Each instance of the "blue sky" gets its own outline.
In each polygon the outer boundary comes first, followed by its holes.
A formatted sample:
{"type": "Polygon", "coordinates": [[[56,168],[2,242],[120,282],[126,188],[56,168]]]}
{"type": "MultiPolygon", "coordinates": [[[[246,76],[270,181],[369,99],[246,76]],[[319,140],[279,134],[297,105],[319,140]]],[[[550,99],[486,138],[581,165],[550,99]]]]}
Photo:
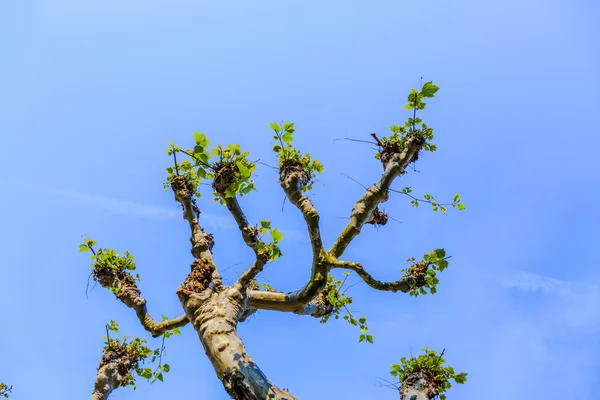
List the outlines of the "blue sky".
{"type": "MultiPolygon", "coordinates": [[[[421,116],[435,129],[438,152],[421,156],[416,171],[404,176],[394,187],[411,186],[416,193],[430,192],[447,199],[459,191],[469,210],[443,217],[424,207],[413,209],[407,198],[393,194],[384,209],[397,220],[378,230],[365,228],[344,257],[361,262],[379,279],[396,280],[406,259],[443,246],[452,257],[449,269],[442,274],[438,295],[415,298],[400,294],[375,292],[362,283],[351,288],[356,313],[366,315],[376,344],[357,343],[358,330],[339,320],[324,325],[311,318],[265,312],[238,327],[249,351],[272,381],[303,399],[396,399],[399,394],[378,385],[393,363],[425,346],[445,351],[449,364],[470,374],[467,384],[452,389],[449,398],[501,400],[511,398],[592,399],[600,366],[600,258],[596,241],[600,237],[598,132],[600,96],[600,8],[595,1],[460,1],[300,2],[104,1],[100,2],[20,0],[0,3],[1,91],[0,129],[4,153],[0,161],[3,180],[0,278],[1,342],[0,380],[14,385],[13,399],[84,398],[91,392],[106,322],[115,318],[125,334],[146,336],[132,313],[99,286],[85,296],[89,260],[76,250],[85,234],[103,246],[134,253],[142,279],[141,290],[153,315],[178,316],[182,310],[174,292],[190,268],[189,231],[171,194],[161,187],[169,161],[164,150],[170,140],[191,145],[194,131],[202,131],[215,143],[239,143],[254,156],[274,165],[268,121],[294,120],[298,146],[323,162],[326,170],[310,195],[321,214],[324,240],[330,246],[363,189],[340,173],[370,186],[382,171],[368,145],[333,140],[344,137],[367,139],[370,132],[386,135],[390,125],[404,122],[406,93],[424,77],[442,88],[421,116]]],[[[287,234],[281,247],[285,257],[266,268],[262,280],[285,292],[300,287],[308,276],[309,247],[302,218],[289,204],[281,211],[283,194],[271,169],[259,165],[256,176],[258,191],[241,202],[251,222],[269,219],[287,234]]],[[[191,328],[185,327],[182,336],[169,340],[167,359],[172,368],[164,383],[117,390],[113,399],[227,398],[191,328]]],[[[204,227],[216,235],[215,257],[229,283],[253,260],[224,208],[213,204],[208,195],[200,202],[204,227]]]]}

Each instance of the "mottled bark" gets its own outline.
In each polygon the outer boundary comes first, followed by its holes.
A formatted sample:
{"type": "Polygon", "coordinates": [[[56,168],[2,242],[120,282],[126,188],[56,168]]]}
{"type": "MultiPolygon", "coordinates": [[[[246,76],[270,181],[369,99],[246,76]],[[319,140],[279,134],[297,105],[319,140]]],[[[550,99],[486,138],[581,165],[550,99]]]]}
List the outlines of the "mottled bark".
{"type": "Polygon", "coordinates": [[[183,287],[178,288],[178,294],[187,315],[197,333],[207,355],[218,377],[222,382],[226,391],[234,400],[297,400],[288,392],[280,389],[273,385],[248,354],[236,330],[237,322],[244,310],[246,300],[239,286],[226,288],[218,293],[207,288],[202,294],[186,294],[183,287]]]}
{"type": "Polygon", "coordinates": [[[101,366],[98,370],[94,385],[94,389],[91,396],[90,400],[106,400],[112,392],[117,386],[118,378],[118,364],[116,362],[107,364],[101,366]]]}
{"type": "Polygon", "coordinates": [[[419,372],[415,372],[408,375],[404,380],[400,389],[400,400],[430,400],[436,397],[439,393],[432,380],[427,378],[426,374],[419,372]]]}

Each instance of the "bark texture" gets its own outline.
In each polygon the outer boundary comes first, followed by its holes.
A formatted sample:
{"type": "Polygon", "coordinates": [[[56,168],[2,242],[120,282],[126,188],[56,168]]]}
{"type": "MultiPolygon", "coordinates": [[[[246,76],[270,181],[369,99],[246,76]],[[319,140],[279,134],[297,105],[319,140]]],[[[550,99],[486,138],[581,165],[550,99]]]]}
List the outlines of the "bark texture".
{"type": "Polygon", "coordinates": [[[91,396],[90,400],[106,400],[112,392],[117,386],[118,378],[118,363],[110,363],[101,366],[98,370],[94,385],[94,389],[91,396]]]}
{"type": "Polygon", "coordinates": [[[208,288],[203,294],[185,294],[181,287],[178,294],[187,315],[197,333],[207,355],[218,377],[231,397],[236,400],[297,400],[297,398],[273,385],[247,353],[243,343],[237,333],[236,326],[238,321],[245,309],[246,298],[237,287],[229,287],[219,292],[214,292],[208,288]]]}
{"type": "Polygon", "coordinates": [[[431,378],[430,378],[424,373],[420,372],[416,372],[408,375],[402,383],[400,390],[400,400],[430,400],[436,397],[439,393],[431,378]]]}

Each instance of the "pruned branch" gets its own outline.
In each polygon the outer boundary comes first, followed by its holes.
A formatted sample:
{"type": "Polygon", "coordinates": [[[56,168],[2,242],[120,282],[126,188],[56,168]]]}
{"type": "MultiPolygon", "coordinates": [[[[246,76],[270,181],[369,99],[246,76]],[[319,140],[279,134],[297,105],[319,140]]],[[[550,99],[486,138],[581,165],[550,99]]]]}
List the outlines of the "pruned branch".
{"type": "Polygon", "coordinates": [[[390,161],[385,169],[379,182],[368,188],[366,192],[361,199],[356,202],[351,213],[350,220],[328,253],[335,257],[340,257],[350,243],[359,233],[364,224],[368,222],[373,212],[379,204],[387,200],[388,196],[388,190],[396,177],[400,175],[422,147],[423,143],[421,139],[415,136],[409,136],[402,151],[393,155],[390,161]]]}

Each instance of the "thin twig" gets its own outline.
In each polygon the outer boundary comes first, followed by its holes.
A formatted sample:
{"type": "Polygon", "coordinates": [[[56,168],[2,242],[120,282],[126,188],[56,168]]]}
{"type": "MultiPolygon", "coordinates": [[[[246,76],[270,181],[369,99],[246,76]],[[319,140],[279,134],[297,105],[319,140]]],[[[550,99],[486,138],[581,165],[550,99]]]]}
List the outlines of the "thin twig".
{"type": "Polygon", "coordinates": [[[174,163],[176,171],[177,176],[179,176],[178,164],[177,163],[176,157],[176,153],[177,152],[173,151],[174,161],[174,163]]]}
{"type": "Polygon", "coordinates": [[[377,144],[383,148],[385,147],[383,143],[380,140],[375,133],[371,133],[370,135],[376,140],[377,144]]]}
{"type": "Polygon", "coordinates": [[[349,138],[337,138],[339,139],[334,139],[333,142],[345,140],[357,142],[372,144],[378,144],[370,141],[368,141],[355,139],[349,138]]]}
{"type": "Polygon", "coordinates": [[[344,173],[340,173],[356,183],[360,185],[365,189],[369,189],[367,187],[358,181],[348,175],[344,173]]]}

